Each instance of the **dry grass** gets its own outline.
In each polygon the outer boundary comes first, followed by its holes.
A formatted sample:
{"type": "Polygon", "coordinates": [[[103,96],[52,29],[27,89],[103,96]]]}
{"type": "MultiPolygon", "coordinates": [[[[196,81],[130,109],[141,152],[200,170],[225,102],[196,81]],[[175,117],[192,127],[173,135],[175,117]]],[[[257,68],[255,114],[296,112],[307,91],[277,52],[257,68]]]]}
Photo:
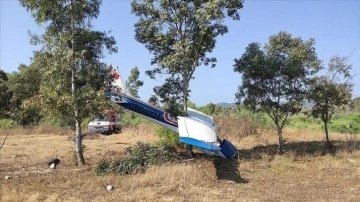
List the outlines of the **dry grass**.
{"type": "Polygon", "coordinates": [[[338,149],[336,155],[321,155],[323,135],[319,132],[300,130],[286,130],[283,135],[287,140],[286,144],[287,154],[280,156],[275,153],[277,139],[274,131],[262,131],[255,135],[240,137],[233,137],[227,133],[227,138],[233,141],[239,150],[239,160],[227,160],[208,157],[198,153],[196,159],[177,164],[157,166],[152,167],[144,173],[126,176],[114,175],[96,176],[91,168],[102,158],[115,159],[124,155],[124,148],[133,145],[138,141],[149,143],[159,140],[150,126],[143,125],[136,129],[130,129],[114,135],[86,137],[84,141],[85,149],[85,157],[88,165],[81,167],[72,166],[72,151],[73,145],[70,131],[57,129],[46,134],[42,133],[40,129],[12,131],[0,153],[0,201],[151,201],[327,201],[360,201],[360,151],[356,140],[347,141],[346,137],[341,134],[335,134],[331,137],[338,149]],[[46,161],[54,156],[61,160],[60,166],[55,170],[50,170],[46,165],[46,161]],[[111,192],[105,189],[106,184],[113,184],[114,188],[111,192]],[[11,176],[5,181],[4,176],[11,176]]]}

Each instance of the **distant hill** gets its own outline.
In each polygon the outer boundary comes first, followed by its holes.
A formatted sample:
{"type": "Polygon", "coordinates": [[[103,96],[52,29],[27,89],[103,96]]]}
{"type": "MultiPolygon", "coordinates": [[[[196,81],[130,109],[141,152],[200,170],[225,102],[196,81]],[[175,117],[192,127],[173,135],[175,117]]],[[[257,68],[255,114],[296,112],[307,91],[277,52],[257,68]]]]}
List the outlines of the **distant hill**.
{"type": "Polygon", "coordinates": [[[237,105],[234,103],[229,103],[223,102],[215,104],[224,108],[236,107],[235,106],[237,105]]]}

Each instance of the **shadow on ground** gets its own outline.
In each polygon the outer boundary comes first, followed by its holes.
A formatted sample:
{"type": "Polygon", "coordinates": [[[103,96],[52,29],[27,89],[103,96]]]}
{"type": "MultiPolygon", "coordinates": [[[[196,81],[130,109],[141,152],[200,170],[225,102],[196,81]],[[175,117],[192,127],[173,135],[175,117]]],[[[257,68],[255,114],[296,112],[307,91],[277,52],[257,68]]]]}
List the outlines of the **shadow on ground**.
{"type": "Polygon", "coordinates": [[[215,158],[213,161],[214,166],[216,170],[216,174],[218,179],[221,180],[227,180],[231,182],[240,183],[246,183],[249,181],[245,179],[244,179],[240,176],[239,165],[239,161],[236,159],[229,159],[215,158]]]}
{"type": "MultiPolygon", "coordinates": [[[[330,149],[326,149],[324,141],[297,142],[290,143],[286,143],[284,147],[286,153],[290,153],[296,156],[319,156],[327,154],[336,155],[336,153],[341,151],[346,152],[351,152],[360,150],[360,140],[350,140],[348,141],[331,141],[332,145],[330,149]]],[[[278,154],[278,144],[273,144],[271,145],[264,145],[256,146],[250,149],[242,149],[238,150],[238,155],[241,160],[252,160],[261,159],[263,155],[268,155],[273,156],[278,154]]]]}

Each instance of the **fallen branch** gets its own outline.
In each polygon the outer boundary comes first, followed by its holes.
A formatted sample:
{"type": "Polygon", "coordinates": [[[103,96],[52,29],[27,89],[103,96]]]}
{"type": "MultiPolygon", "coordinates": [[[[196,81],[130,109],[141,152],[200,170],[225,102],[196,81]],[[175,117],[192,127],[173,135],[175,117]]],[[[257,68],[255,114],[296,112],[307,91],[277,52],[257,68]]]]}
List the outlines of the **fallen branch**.
{"type": "Polygon", "coordinates": [[[6,134],[2,144],[0,146],[0,150],[5,144],[5,142],[9,134],[11,129],[12,129],[13,125],[13,121],[10,125],[10,126],[6,134]]]}
{"type": "Polygon", "coordinates": [[[6,140],[10,132],[11,127],[10,129],[9,127],[7,134],[6,134],[2,144],[0,146],[0,150],[4,145],[6,140]]]}

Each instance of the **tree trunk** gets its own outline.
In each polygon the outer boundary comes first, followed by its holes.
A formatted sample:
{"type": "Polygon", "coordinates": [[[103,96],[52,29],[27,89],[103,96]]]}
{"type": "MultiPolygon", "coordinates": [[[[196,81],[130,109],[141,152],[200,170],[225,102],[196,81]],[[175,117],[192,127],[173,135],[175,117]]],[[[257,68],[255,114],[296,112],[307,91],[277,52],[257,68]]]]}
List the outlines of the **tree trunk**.
{"type": "Polygon", "coordinates": [[[184,111],[185,115],[187,115],[187,100],[185,100],[186,99],[188,98],[184,95],[184,111]]]}
{"type": "Polygon", "coordinates": [[[324,125],[325,135],[326,143],[328,144],[330,142],[329,138],[328,129],[328,125],[326,120],[324,120],[324,125]]]}
{"type": "Polygon", "coordinates": [[[82,139],[81,126],[79,121],[77,119],[76,121],[76,130],[75,143],[76,159],[77,165],[85,165],[85,160],[83,154],[82,139]]]}
{"type": "Polygon", "coordinates": [[[75,142],[76,160],[76,164],[79,165],[83,165],[85,164],[85,160],[83,156],[82,140],[81,127],[79,119],[78,121],[79,114],[79,110],[77,102],[76,95],[75,73],[75,69],[73,66],[72,71],[72,94],[74,102],[75,108],[74,112],[75,122],[76,120],[75,127],[76,131],[75,136],[75,142]]]}
{"type": "MultiPolygon", "coordinates": [[[[71,17],[71,21],[72,41],[72,55],[71,68],[71,72],[72,96],[74,108],[74,115],[76,123],[75,124],[75,131],[76,129],[75,138],[75,144],[76,160],[76,164],[79,165],[85,165],[85,160],[83,156],[82,139],[81,127],[79,119],[79,107],[77,102],[76,87],[76,67],[74,62],[75,60],[75,55],[74,44],[75,40],[74,29],[74,22],[72,16],[71,17]]],[[[73,0],[71,0],[71,7],[73,4],[73,0]]]]}
{"type": "Polygon", "coordinates": [[[335,148],[333,146],[330,141],[328,129],[328,121],[327,119],[323,119],[324,124],[325,136],[325,151],[324,151],[325,153],[330,152],[330,153],[334,154],[335,150],[335,148]]]}
{"type": "MultiPolygon", "coordinates": [[[[188,115],[187,110],[187,101],[188,97],[187,96],[187,92],[189,84],[189,81],[186,81],[183,87],[184,87],[183,92],[184,108],[184,112],[186,117],[188,115]]],[[[194,152],[192,150],[193,146],[188,144],[186,146],[187,150],[187,154],[190,158],[194,158],[195,156],[194,152]]]]}
{"type": "Polygon", "coordinates": [[[183,90],[183,94],[184,106],[184,112],[186,116],[187,114],[187,98],[188,100],[187,93],[187,88],[188,90],[187,86],[189,85],[185,85],[183,90]]]}
{"type": "Polygon", "coordinates": [[[279,154],[283,154],[285,152],[284,147],[284,142],[282,134],[282,130],[280,126],[278,125],[276,125],[277,127],[278,136],[279,144],[278,150],[279,154]]]}

